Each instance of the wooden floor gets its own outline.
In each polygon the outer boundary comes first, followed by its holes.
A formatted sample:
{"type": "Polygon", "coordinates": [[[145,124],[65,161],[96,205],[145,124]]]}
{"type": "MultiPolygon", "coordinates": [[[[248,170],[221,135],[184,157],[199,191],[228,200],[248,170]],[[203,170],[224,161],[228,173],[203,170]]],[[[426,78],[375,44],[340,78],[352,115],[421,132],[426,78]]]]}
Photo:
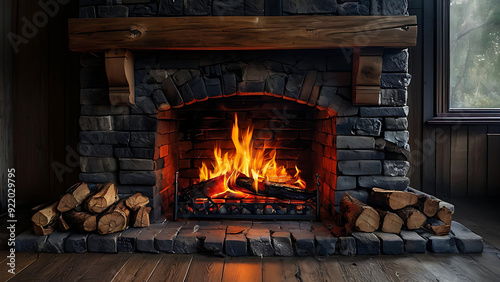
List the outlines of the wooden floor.
{"type": "Polygon", "coordinates": [[[7,272],[7,251],[0,251],[0,281],[156,281],[229,281],[233,282],[250,281],[415,281],[500,281],[500,252],[497,248],[500,244],[497,212],[492,212],[496,204],[492,201],[478,201],[472,200],[456,201],[457,211],[456,219],[484,237],[486,241],[490,240],[482,254],[409,254],[398,256],[360,256],[352,257],[336,256],[327,258],[319,257],[298,258],[258,257],[238,258],[224,257],[211,257],[200,255],[146,254],[101,254],[97,253],[75,254],[44,254],[16,253],[16,275],[12,275],[7,272]]]}

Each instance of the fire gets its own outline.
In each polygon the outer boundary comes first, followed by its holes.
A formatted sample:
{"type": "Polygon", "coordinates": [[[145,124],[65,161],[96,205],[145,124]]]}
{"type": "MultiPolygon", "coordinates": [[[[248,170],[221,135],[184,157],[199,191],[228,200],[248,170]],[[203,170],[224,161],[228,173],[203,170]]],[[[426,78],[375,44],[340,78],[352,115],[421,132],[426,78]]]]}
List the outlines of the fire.
{"type": "Polygon", "coordinates": [[[270,153],[266,153],[266,148],[258,149],[254,149],[252,140],[253,128],[250,126],[245,130],[240,133],[237,116],[235,114],[235,122],[233,125],[231,137],[236,150],[232,153],[226,153],[222,156],[222,151],[219,146],[215,146],[214,151],[215,162],[212,163],[213,169],[208,168],[207,164],[203,163],[200,169],[200,181],[205,181],[219,176],[224,175],[224,187],[228,190],[232,190],[228,187],[235,185],[237,177],[242,174],[253,179],[253,187],[257,193],[259,182],[269,181],[292,184],[302,189],[306,189],[305,181],[301,179],[299,169],[295,167],[296,172],[293,176],[289,175],[284,166],[279,166],[276,161],[276,149],[273,149],[270,153]]]}

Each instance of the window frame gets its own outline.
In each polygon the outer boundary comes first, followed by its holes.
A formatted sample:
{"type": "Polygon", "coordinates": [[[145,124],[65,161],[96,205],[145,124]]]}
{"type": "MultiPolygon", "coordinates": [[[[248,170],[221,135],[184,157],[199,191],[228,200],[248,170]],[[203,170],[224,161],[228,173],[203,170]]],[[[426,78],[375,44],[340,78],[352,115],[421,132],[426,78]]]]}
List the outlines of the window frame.
{"type": "Polygon", "coordinates": [[[434,50],[435,58],[435,80],[434,91],[436,94],[434,98],[434,109],[435,113],[431,119],[426,121],[430,124],[447,124],[454,123],[477,124],[500,124],[500,109],[451,109],[449,102],[450,54],[449,50],[450,42],[449,38],[450,32],[450,0],[434,1],[435,17],[434,23],[430,23],[429,20],[424,19],[423,24],[433,24],[435,34],[430,34],[424,30],[423,36],[434,36],[436,45],[434,50]]]}

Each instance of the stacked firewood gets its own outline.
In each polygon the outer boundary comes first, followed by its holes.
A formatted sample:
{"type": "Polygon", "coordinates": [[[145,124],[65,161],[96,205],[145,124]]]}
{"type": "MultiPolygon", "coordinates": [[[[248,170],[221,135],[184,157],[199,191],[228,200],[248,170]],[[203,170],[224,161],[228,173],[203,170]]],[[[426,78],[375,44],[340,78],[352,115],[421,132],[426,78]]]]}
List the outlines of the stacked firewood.
{"type": "Polygon", "coordinates": [[[398,234],[402,228],[409,230],[413,230],[421,228],[436,235],[446,235],[450,232],[450,228],[452,219],[452,212],[447,206],[442,204],[437,198],[433,198],[426,195],[409,192],[379,189],[381,188],[373,188],[366,203],[359,201],[346,192],[340,202],[340,213],[336,218],[338,226],[333,231],[336,236],[343,236],[348,235],[354,231],[372,232],[379,230],[384,232],[398,234]]]}
{"type": "Polygon", "coordinates": [[[34,233],[38,235],[48,235],[55,230],[64,231],[71,229],[78,232],[92,232],[96,231],[100,234],[107,234],[125,230],[127,226],[140,227],[145,227],[149,226],[149,214],[152,207],[145,207],[149,202],[148,198],[139,193],[120,200],[118,196],[116,187],[113,183],[98,184],[95,193],[91,191],[86,183],[77,183],[67,190],[66,194],[61,197],[58,201],[48,204],[41,205],[32,209],[34,213],[32,217],[33,227],[34,233]]]}

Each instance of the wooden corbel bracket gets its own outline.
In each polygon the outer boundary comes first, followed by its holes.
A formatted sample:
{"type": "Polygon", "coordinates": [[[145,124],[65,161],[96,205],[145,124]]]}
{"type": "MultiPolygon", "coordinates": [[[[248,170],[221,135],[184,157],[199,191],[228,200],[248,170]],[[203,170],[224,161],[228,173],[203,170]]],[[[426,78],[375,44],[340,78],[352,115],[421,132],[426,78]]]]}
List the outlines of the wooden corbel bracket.
{"type": "Polygon", "coordinates": [[[134,81],[134,58],[131,51],[124,49],[120,49],[118,50],[109,50],[105,51],[105,65],[109,88],[109,98],[112,105],[130,105],[135,104],[134,81]]]}
{"type": "Polygon", "coordinates": [[[353,59],[352,85],[353,103],[355,105],[380,105],[380,82],[382,71],[382,63],[383,47],[379,48],[354,48],[353,59]]]}

